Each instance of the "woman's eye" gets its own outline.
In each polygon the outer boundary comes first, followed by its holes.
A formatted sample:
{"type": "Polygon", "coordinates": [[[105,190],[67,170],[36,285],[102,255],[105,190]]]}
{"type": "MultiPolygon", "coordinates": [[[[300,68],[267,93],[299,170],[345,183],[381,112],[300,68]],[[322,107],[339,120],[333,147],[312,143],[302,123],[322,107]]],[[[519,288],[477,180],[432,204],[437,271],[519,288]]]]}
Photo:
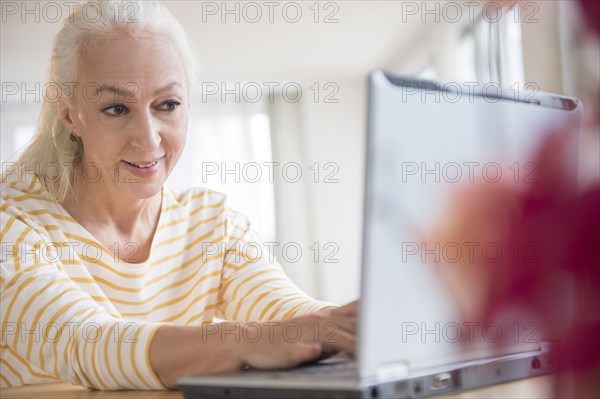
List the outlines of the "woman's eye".
{"type": "Polygon", "coordinates": [[[119,104],[105,108],[103,111],[113,116],[120,116],[124,115],[128,113],[128,110],[126,106],[119,104]]]}
{"type": "Polygon", "coordinates": [[[159,107],[159,109],[169,112],[175,111],[177,108],[177,107],[181,105],[181,103],[177,101],[171,100],[170,101],[166,101],[162,103],[159,107]]]}

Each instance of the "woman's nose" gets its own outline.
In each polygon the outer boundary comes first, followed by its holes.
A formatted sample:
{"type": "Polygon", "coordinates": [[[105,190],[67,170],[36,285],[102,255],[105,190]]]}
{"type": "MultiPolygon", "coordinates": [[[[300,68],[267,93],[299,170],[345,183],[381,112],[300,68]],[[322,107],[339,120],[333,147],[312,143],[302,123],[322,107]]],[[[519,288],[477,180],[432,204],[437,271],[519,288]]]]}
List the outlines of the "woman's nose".
{"type": "Polygon", "coordinates": [[[161,142],[160,131],[160,122],[148,111],[143,113],[138,113],[131,128],[130,135],[130,141],[131,145],[144,151],[151,152],[156,150],[161,142]]]}

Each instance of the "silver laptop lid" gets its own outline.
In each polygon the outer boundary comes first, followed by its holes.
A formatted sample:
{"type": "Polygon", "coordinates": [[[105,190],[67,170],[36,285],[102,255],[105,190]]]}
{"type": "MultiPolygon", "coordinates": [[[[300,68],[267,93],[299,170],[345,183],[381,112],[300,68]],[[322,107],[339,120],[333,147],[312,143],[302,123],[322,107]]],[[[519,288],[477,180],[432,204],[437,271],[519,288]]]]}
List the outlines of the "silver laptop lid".
{"type": "MultiPolygon", "coordinates": [[[[473,321],[461,320],[438,277],[427,265],[438,256],[444,262],[444,254],[423,246],[422,236],[439,218],[449,192],[459,185],[481,180],[508,179],[523,179],[535,172],[526,160],[542,136],[551,132],[559,124],[579,129],[582,107],[578,100],[540,92],[536,93],[514,90],[501,93],[497,85],[447,84],[397,76],[375,70],[370,77],[370,86],[362,276],[358,357],[360,375],[364,382],[372,383],[403,378],[420,369],[510,353],[537,349],[539,336],[532,326],[478,325],[473,321]],[[469,334],[469,347],[456,343],[458,334],[469,334]],[[512,345],[498,347],[498,334],[514,341],[512,345]]],[[[577,147],[574,142],[573,151],[575,160],[577,147]]]]}

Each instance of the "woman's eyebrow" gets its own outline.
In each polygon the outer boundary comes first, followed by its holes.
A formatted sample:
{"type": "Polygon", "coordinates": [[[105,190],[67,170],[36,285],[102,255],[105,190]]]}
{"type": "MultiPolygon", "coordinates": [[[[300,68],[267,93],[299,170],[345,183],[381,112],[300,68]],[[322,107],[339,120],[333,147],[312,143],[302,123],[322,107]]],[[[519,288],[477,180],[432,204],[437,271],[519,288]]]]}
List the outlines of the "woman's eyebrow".
{"type": "MultiPolygon", "coordinates": [[[[104,84],[97,87],[96,91],[96,95],[99,95],[101,92],[106,91],[112,92],[119,95],[127,97],[134,96],[138,91],[136,86],[133,86],[135,90],[131,90],[125,87],[133,85],[129,84],[124,87],[115,86],[113,85],[104,84]]],[[[153,95],[157,95],[161,93],[169,90],[175,87],[177,87],[183,90],[183,86],[178,82],[174,81],[169,83],[161,88],[155,90],[153,95]]]]}
{"type": "Polygon", "coordinates": [[[154,95],[157,95],[165,91],[167,91],[175,87],[180,87],[178,88],[183,89],[183,86],[179,83],[175,81],[169,83],[163,87],[158,89],[154,91],[154,95]]]}
{"type": "MultiPolygon", "coordinates": [[[[98,95],[105,90],[120,95],[128,97],[129,96],[133,96],[136,94],[137,90],[130,90],[124,87],[115,86],[106,84],[104,84],[99,86],[96,90],[96,95],[98,95]]],[[[129,86],[133,86],[130,84],[126,85],[129,86]]]]}

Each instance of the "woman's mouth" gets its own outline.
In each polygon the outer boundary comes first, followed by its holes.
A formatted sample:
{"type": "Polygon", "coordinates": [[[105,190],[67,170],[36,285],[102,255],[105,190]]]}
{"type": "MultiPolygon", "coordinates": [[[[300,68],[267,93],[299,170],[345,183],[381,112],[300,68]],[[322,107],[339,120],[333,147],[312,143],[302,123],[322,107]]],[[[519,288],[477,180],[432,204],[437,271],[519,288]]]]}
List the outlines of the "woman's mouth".
{"type": "Polygon", "coordinates": [[[143,169],[149,168],[157,164],[160,160],[160,159],[153,162],[145,164],[146,163],[136,163],[127,161],[123,161],[130,165],[136,167],[143,169]]]}
{"type": "Polygon", "coordinates": [[[148,178],[153,176],[157,173],[160,168],[161,162],[163,160],[164,156],[155,160],[134,161],[121,160],[126,170],[128,170],[133,175],[140,178],[148,178]]]}

